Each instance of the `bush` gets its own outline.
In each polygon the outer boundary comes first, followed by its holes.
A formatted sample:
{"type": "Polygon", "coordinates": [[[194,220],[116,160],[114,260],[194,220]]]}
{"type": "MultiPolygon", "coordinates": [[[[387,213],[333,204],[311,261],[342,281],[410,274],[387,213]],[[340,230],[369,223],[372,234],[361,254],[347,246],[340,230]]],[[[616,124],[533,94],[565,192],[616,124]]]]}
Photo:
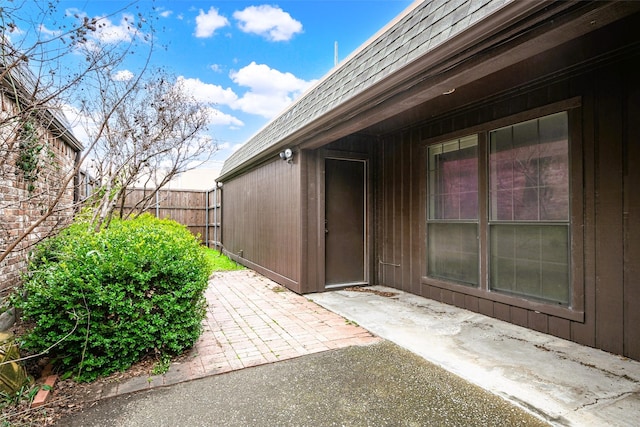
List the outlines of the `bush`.
{"type": "Polygon", "coordinates": [[[25,320],[32,320],[36,326],[24,338],[23,347],[38,353],[49,349],[64,370],[74,372],[78,381],[87,381],[127,368],[147,354],[153,353],[159,356],[179,354],[194,344],[202,331],[201,322],[205,316],[206,302],[204,297],[209,269],[202,247],[186,228],[170,220],[158,220],[148,214],[133,220],[114,220],[108,228],[95,234],[86,223],[76,223],[38,246],[31,262],[21,298],[16,303],[25,320]]]}

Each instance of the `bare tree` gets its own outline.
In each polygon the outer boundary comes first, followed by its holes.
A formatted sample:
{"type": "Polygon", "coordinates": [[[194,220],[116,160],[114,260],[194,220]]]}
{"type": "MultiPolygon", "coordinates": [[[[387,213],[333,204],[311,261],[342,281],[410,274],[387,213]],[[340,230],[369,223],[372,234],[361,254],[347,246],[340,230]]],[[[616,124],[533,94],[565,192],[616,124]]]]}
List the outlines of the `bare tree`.
{"type": "Polygon", "coordinates": [[[73,194],[79,170],[86,155],[77,155],[70,161],[64,156],[74,156],[60,142],[91,150],[108,127],[107,122],[140,81],[153,48],[151,27],[142,16],[126,18],[129,38],[118,43],[100,42],[99,34],[109,23],[108,17],[91,18],[80,14],[71,15],[57,11],[56,2],[30,2],[23,0],[4,2],[0,8],[0,152],[3,162],[0,166],[0,192],[0,214],[3,218],[0,228],[0,274],[7,257],[19,255],[21,265],[29,247],[57,230],[68,222],[77,206],[73,194]],[[63,111],[75,102],[78,94],[92,92],[95,88],[92,84],[105,76],[110,76],[134,50],[143,50],[147,59],[124,89],[110,97],[111,101],[102,113],[105,122],[98,126],[91,140],[81,142],[69,133],[70,126],[63,111]],[[50,22],[56,22],[56,28],[46,28],[50,22]]]}
{"type": "Polygon", "coordinates": [[[105,78],[98,83],[103,96],[86,99],[83,105],[86,111],[90,111],[94,126],[103,126],[100,137],[95,136],[96,142],[90,153],[93,163],[92,168],[101,187],[95,194],[92,223],[96,230],[107,224],[120,205],[119,216],[126,217],[133,212],[123,212],[124,201],[134,186],[152,189],[137,205],[138,212],[146,208],[157,192],[177,175],[197,167],[208,160],[217,150],[217,144],[206,134],[212,109],[205,104],[198,102],[183,86],[180,80],[171,78],[166,72],[159,70],[152,73],[150,77],[130,88],[128,96],[123,99],[121,92],[129,89],[128,83],[105,78]]]}

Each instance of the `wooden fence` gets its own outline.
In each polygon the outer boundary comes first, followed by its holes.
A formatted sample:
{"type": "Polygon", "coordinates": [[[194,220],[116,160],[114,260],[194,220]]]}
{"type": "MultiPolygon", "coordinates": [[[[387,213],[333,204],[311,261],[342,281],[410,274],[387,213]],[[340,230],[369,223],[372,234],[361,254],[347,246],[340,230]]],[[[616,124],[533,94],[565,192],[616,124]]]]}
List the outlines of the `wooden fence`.
{"type": "MultiPolygon", "coordinates": [[[[195,235],[199,235],[202,242],[212,248],[219,248],[221,244],[221,191],[215,187],[214,189],[205,191],[189,190],[163,189],[156,193],[153,204],[144,210],[159,218],[170,218],[184,225],[195,235]]],[[[147,189],[133,189],[126,199],[124,207],[126,212],[132,209],[144,197],[154,191],[147,189]]]]}

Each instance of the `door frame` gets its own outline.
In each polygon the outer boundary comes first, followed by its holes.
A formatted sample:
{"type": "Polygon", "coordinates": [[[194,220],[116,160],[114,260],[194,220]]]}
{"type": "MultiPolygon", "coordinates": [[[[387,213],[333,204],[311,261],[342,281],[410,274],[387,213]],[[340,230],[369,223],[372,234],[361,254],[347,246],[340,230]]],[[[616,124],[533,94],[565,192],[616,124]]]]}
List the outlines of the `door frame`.
{"type": "Polygon", "coordinates": [[[370,156],[366,153],[346,151],[330,150],[321,149],[318,158],[318,199],[321,203],[318,203],[318,227],[317,234],[319,246],[318,257],[318,271],[320,288],[324,290],[338,289],[350,286],[361,285],[371,285],[373,276],[372,249],[372,193],[370,156]],[[326,286],[326,242],[325,238],[326,202],[326,193],[325,188],[326,178],[325,163],[327,159],[332,160],[355,161],[364,163],[364,193],[365,207],[364,230],[365,228],[363,246],[364,244],[364,281],[350,283],[330,285],[326,286]]]}

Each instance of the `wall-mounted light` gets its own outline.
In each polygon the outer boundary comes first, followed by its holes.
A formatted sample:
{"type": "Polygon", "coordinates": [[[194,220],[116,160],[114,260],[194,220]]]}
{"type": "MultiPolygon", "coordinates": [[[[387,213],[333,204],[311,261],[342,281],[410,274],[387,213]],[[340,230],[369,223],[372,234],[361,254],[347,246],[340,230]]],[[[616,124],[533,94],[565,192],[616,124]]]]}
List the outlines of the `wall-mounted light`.
{"type": "Polygon", "coordinates": [[[289,148],[288,148],[283,151],[279,153],[280,158],[288,163],[292,163],[293,159],[293,151],[289,148]]]}

